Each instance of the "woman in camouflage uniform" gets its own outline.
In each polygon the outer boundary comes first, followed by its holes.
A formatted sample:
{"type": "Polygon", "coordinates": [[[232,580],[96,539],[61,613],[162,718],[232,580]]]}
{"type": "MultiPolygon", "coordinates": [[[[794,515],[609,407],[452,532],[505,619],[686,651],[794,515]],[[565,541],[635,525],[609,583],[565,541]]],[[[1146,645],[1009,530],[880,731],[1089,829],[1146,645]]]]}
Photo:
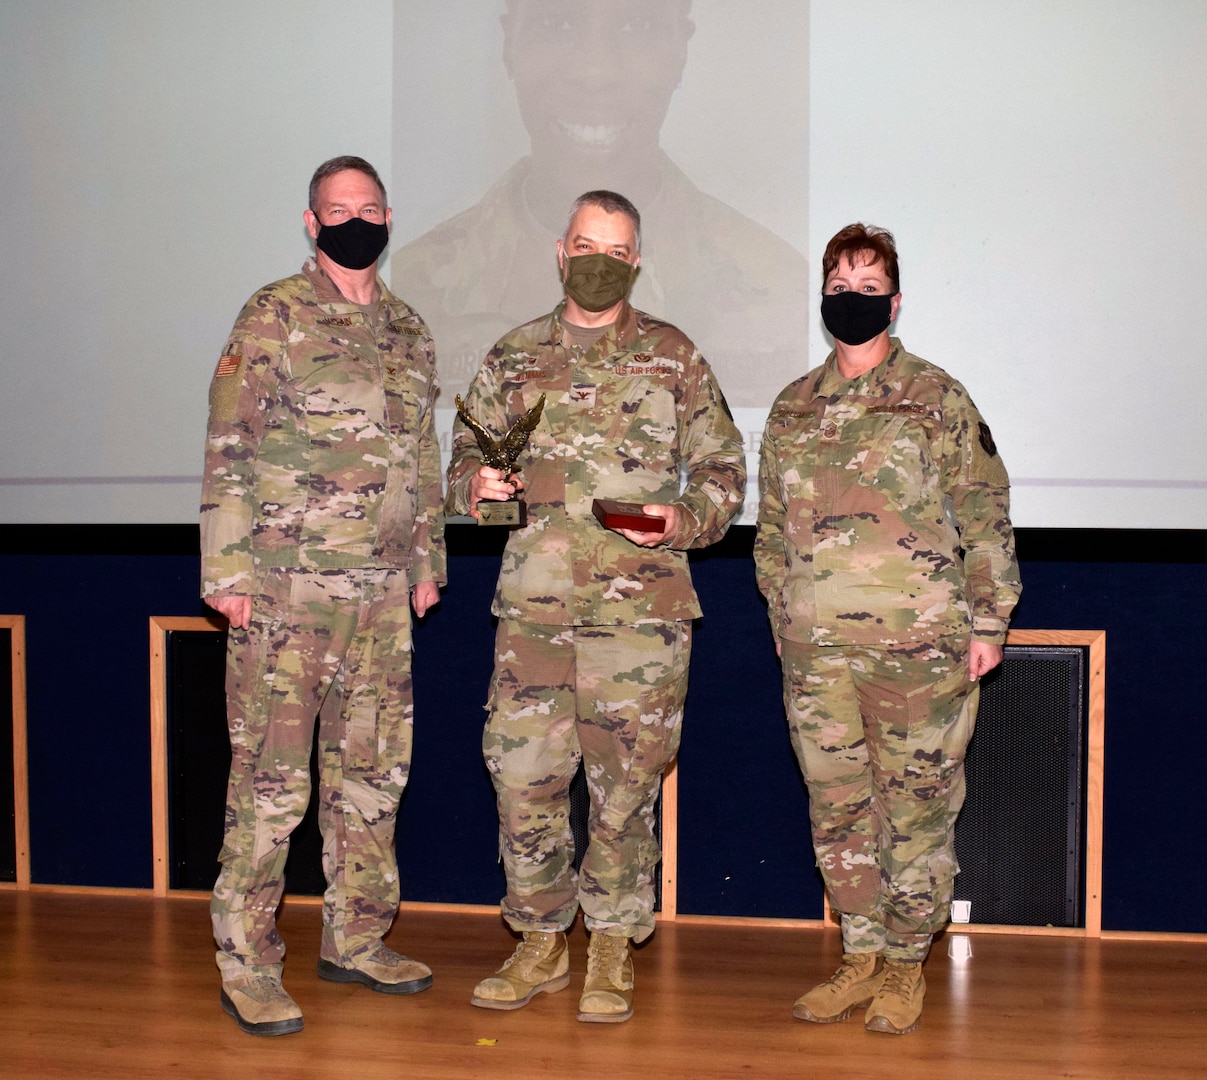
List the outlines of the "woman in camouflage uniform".
{"type": "Polygon", "coordinates": [[[832,238],[823,257],[823,318],[836,346],[823,365],[787,387],[773,404],[762,441],[756,566],[783,666],[784,696],[793,743],[808,788],[814,848],[832,906],[841,916],[844,957],[836,975],[797,1000],[793,1015],[812,1022],[837,1022],[867,1004],[867,1029],[902,1034],[916,1028],[926,987],[920,970],[933,934],[946,925],[956,865],[953,826],[964,797],[963,760],[975,721],[980,677],[1000,663],[1009,616],[1021,591],[1008,510],[1008,476],[987,426],[961,384],[936,366],[910,354],[888,332],[901,303],[897,254],[891,233],[857,223],[832,238]]]}

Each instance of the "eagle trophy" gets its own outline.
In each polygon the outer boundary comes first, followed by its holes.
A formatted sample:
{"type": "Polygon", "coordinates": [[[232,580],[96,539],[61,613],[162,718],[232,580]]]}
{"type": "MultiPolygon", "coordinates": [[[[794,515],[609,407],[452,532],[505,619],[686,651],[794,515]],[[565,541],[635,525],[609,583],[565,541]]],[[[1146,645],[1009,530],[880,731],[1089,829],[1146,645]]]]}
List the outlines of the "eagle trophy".
{"type": "MultiPolygon", "coordinates": [[[[535,406],[518,418],[501,439],[496,440],[468,411],[459,394],[455,399],[458,416],[475,435],[484,463],[509,475],[515,471],[515,463],[539,421],[546,396],[542,394],[535,406]]],[[[526,524],[526,508],[523,501],[514,496],[508,500],[480,500],[477,505],[477,520],[480,525],[522,526],[526,524]]]]}
{"type": "Polygon", "coordinates": [[[515,471],[515,463],[540,419],[545,399],[543,393],[536,405],[515,421],[502,439],[496,440],[489,433],[468,411],[459,394],[455,399],[458,416],[474,434],[482,454],[484,464],[508,473],[515,471]]]}

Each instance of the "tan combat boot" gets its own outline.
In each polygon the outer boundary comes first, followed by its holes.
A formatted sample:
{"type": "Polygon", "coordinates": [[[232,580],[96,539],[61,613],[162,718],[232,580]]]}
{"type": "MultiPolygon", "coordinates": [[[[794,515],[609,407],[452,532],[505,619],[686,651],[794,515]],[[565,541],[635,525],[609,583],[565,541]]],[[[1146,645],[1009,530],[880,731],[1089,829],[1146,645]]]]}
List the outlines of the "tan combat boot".
{"type": "Polygon", "coordinates": [[[587,974],[579,1005],[578,1020],[583,1022],[616,1023],[625,1021],[632,1016],[634,978],[628,938],[593,932],[590,939],[587,974]]]}
{"type": "Polygon", "coordinates": [[[234,1018],[241,1030],[250,1034],[262,1036],[276,1036],[300,1031],[303,1027],[302,1011],[283,988],[280,978],[268,975],[248,973],[223,979],[220,999],[223,1010],[234,1018]]]}
{"type": "Polygon", "coordinates": [[[884,978],[884,965],[880,953],[843,954],[843,962],[832,977],[806,993],[795,1002],[792,1014],[797,1018],[817,1023],[831,1023],[846,1020],[856,1008],[866,1005],[873,1000],[884,978]]]}
{"type": "Polygon", "coordinates": [[[910,963],[888,960],[885,965],[884,979],[866,1015],[865,1026],[869,1031],[902,1034],[908,1033],[917,1027],[922,1009],[925,987],[921,962],[910,963]]]}
{"type": "Polygon", "coordinates": [[[377,992],[391,994],[413,994],[427,989],[433,984],[433,973],[427,965],[398,953],[379,941],[373,948],[355,958],[348,968],[324,959],[319,959],[317,971],[320,978],[334,982],[362,984],[377,992]]]}
{"type": "Polygon", "coordinates": [[[524,1006],[538,993],[553,993],[566,988],[569,983],[569,957],[565,933],[525,932],[519,945],[495,975],[480,982],[475,987],[471,1003],[478,1007],[502,1010],[513,1010],[524,1006]]]}

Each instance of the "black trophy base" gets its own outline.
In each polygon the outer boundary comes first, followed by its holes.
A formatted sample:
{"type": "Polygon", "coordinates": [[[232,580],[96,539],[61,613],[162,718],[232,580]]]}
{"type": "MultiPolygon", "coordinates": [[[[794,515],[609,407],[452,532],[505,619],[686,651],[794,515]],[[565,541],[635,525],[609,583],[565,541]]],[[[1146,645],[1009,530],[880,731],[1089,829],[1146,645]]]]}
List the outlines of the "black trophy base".
{"type": "Polygon", "coordinates": [[[477,521],[478,525],[513,527],[522,527],[526,525],[526,505],[522,500],[512,499],[503,501],[480,500],[477,504],[478,517],[477,521]]]}

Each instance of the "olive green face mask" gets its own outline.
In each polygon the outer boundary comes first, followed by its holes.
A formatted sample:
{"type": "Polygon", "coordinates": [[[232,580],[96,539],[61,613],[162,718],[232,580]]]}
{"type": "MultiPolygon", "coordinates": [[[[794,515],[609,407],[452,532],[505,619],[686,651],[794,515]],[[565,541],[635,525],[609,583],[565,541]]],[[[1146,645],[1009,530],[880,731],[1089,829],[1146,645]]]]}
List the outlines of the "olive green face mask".
{"type": "Polygon", "coordinates": [[[595,312],[604,311],[626,298],[635,276],[636,267],[626,262],[603,253],[594,253],[565,258],[564,290],[567,296],[586,311],[595,312]]]}

